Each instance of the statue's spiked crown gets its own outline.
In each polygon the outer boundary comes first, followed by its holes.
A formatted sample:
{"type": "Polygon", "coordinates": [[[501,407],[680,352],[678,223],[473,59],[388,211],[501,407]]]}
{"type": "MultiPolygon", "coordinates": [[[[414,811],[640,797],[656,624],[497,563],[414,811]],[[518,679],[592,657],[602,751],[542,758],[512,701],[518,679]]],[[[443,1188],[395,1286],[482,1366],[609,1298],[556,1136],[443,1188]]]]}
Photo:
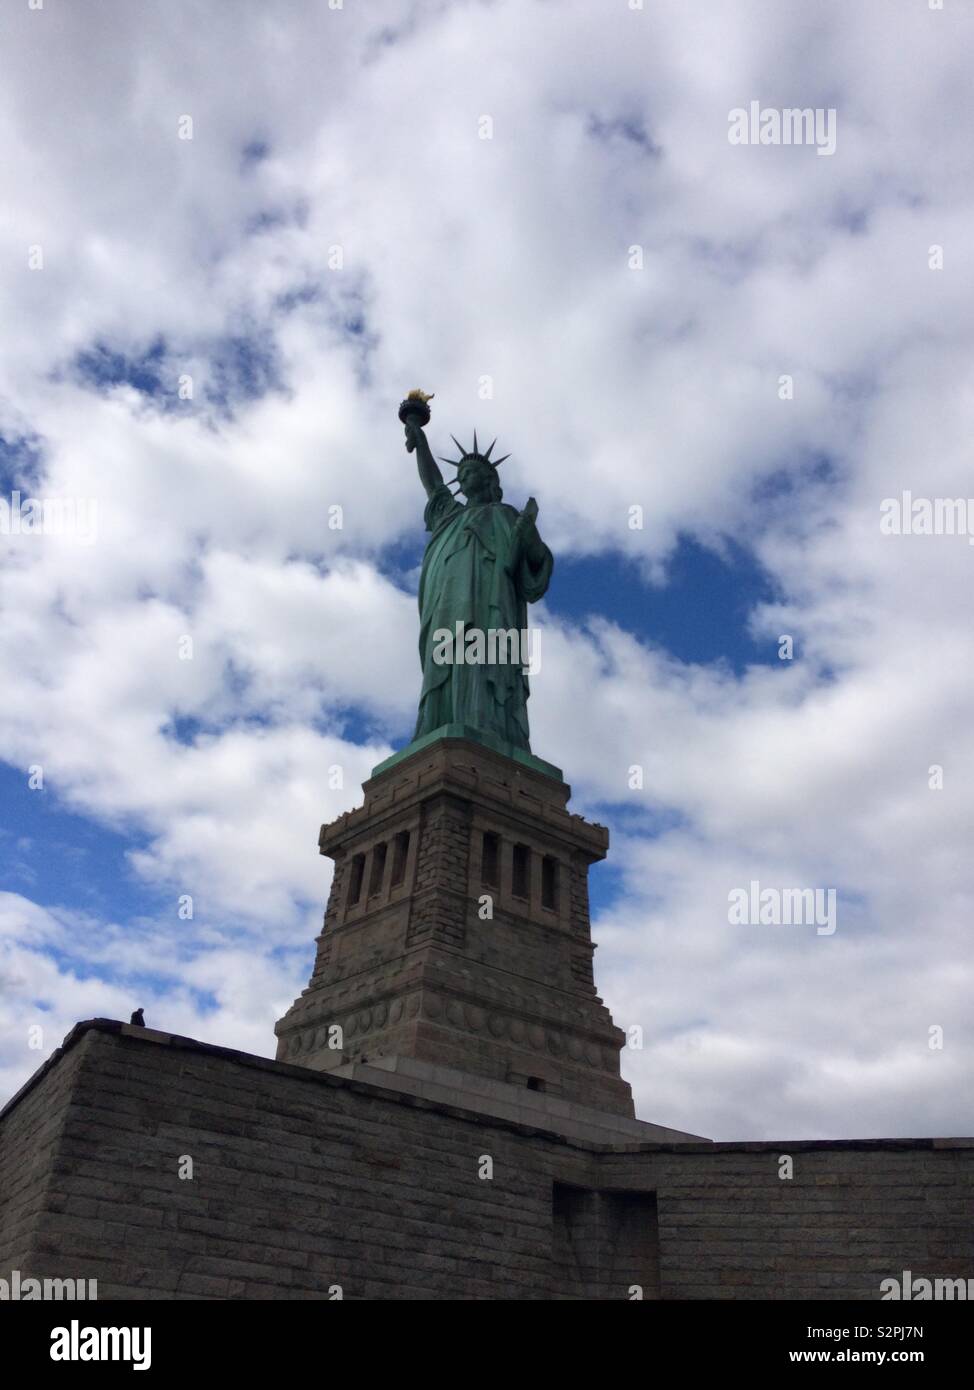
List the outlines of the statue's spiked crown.
{"type": "Polygon", "coordinates": [[[458,469],[463,464],[474,462],[484,463],[495,470],[511,455],[505,455],[495,460],[490,459],[492,451],[497,441],[496,437],[484,453],[479,452],[476,430],[474,431],[472,449],[468,450],[451,434],[451,438],[459,451],[461,457],[455,460],[446,458],[441,456],[441,461],[458,469]]]}

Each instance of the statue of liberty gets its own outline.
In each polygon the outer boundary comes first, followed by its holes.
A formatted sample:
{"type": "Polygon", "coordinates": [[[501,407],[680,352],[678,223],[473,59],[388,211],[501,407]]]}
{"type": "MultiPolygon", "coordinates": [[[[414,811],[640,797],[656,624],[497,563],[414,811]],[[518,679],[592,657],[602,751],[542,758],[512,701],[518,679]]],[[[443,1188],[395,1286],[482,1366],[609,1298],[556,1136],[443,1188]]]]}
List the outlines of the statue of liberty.
{"type": "Polygon", "coordinates": [[[408,452],[416,451],[419,475],[428,497],[423,520],[431,535],[426,547],[419,587],[420,632],[419,645],[423,682],[414,740],[452,723],[466,725],[530,753],[527,708],[529,681],[518,654],[527,625],[526,605],[540,599],[548,588],[554,558],[536,530],[537,503],[531,497],[522,512],[504,502],[497,469],[503,458],[491,462],[492,444],[483,454],[478,451],[476,432],[470,452],[453,439],[461,453],[458,460],[443,460],[458,470],[448,487],[431,452],[422,426],[430,420],[426,394],[415,390],[400,406],[408,452]],[[464,660],[459,640],[450,655],[443,633],[480,633],[482,641],[472,661],[468,650],[464,660]],[[497,634],[518,635],[512,661],[509,647],[497,634]],[[449,489],[456,483],[466,502],[462,504],[449,489]]]}

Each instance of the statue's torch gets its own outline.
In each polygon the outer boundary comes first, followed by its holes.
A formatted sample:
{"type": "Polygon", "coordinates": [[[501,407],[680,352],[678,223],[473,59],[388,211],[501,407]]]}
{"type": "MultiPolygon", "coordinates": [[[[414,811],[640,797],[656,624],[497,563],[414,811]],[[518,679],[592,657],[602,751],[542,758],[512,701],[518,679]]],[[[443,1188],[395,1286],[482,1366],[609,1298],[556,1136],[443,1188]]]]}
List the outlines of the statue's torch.
{"type": "MultiPolygon", "coordinates": [[[[405,426],[410,419],[421,427],[429,423],[431,413],[428,403],[433,397],[433,393],[428,394],[418,388],[410,391],[405,399],[400,403],[398,414],[400,420],[405,426]]],[[[407,430],[407,440],[406,445],[407,451],[412,452],[414,444],[407,430]]]]}

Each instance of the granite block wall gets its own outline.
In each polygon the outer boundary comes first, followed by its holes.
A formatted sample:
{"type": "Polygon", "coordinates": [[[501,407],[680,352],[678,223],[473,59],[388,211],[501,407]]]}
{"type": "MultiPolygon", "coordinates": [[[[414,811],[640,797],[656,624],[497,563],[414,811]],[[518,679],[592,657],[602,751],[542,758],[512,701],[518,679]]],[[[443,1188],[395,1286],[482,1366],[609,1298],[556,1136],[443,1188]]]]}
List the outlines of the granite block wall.
{"type": "Polygon", "coordinates": [[[220,1298],[487,1299],[644,1298],[879,1298],[879,1280],[909,1268],[918,1276],[974,1275],[974,1141],[864,1141],[860,1143],[589,1145],[357,1081],[98,1019],[78,1026],[60,1051],[0,1116],[0,1276],[13,1267],[36,1277],[97,1278],[99,1298],[220,1298]],[[782,1154],[792,1156],[794,1177],[780,1178],[782,1154]]]}

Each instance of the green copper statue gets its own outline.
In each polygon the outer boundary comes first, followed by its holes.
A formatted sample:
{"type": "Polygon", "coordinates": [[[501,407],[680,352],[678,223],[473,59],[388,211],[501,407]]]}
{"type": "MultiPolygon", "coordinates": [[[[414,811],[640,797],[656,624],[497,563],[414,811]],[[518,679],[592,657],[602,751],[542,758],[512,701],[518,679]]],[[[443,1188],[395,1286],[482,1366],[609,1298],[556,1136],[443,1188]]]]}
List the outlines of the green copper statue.
{"type": "Polygon", "coordinates": [[[414,740],[449,724],[464,724],[514,747],[530,752],[526,704],[530,687],[521,660],[527,626],[526,605],[541,598],[547,590],[554,562],[536,527],[537,503],[531,497],[522,512],[503,502],[496,462],[490,460],[493,444],[481,455],[475,434],[471,452],[456,443],[462,457],[450,463],[457,468],[456,484],[467,502],[461,504],[446,485],[422,429],[429,419],[428,396],[416,390],[402,403],[399,414],[405,428],[407,450],[416,452],[420,479],[428,496],[424,517],[429,536],[419,586],[420,632],[419,645],[423,682],[414,740]]]}

